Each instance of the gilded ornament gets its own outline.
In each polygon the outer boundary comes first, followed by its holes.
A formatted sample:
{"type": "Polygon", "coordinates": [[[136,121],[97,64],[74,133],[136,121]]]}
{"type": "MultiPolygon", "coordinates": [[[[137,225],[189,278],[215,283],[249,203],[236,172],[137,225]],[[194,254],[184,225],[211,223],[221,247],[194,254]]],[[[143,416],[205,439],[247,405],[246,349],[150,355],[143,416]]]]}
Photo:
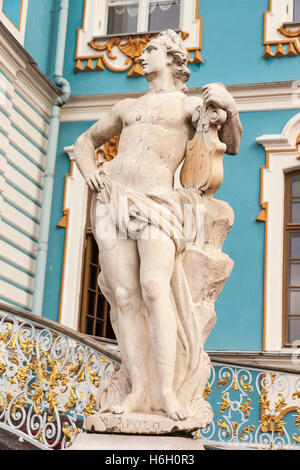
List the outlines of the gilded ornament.
{"type": "Polygon", "coordinates": [[[94,414],[95,410],[96,402],[96,397],[95,399],[94,395],[90,394],[89,397],[89,401],[85,407],[84,406],[84,410],[85,416],[89,416],[93,414],[94,414]]]}
{"type": "Polygon", "coordinates": [[[221,407],[219,411],[222,415],[223,414],[225,410],[229,409],[231,405],[230,401],[226,398],[225,394],[222,395],[222,400],[221,407]]]}
{"type": "Polygon", "coordinates": [[[23,400],[21,400],[21,397],[18,398],[13,405],[10,413],[11,417],[13,417],[14,410],[18,408],[19,409],[23,408],[26,404],[26,397],[27,396],[23,395],[23,400]]]}
{"type": "Polygon", "coordinates": [[[300,434],[298,437],[296,433],[293,433],[292,437],[293,439],[296,443],[300,443],[300,434]]]}
{"type": "Polygon", "coordinates": [[[0,356],[0,377],[4,374],[7,368],[7,366],[6,362],[2,359],[1,354],[0,356]]]}
{"type": "Polygon", "coordinates": [[[51,390],[48,390],[48,394],[47,401],[49,405],[48,411],[50,412],[48,413],[52,413],[52,416],[48,416],[48,422],[53,422],[55,417],[56,406],[58,405],[59,401],[56,399],[57,395],[58,394],[51,390]]]}
{"type": "Polygon", "coordinates": [[[33,401],[34,410],[36,414],[40,414],[42,411],[42,407],[41,407],[44,397],[44,390],[36,384],[32,384],[30,388],[32,388],[35,390],[35,394],[32,395],[31,398],[33,401]]]}
{"type": "Polygon", "coordinates": [[[12,328],[12,324],[10,323],[6,323],[5,326],[7,327],[7,331],[0,334],[0,340],[4,342],[5,343],[6,343],[9,336],[11,332],[12,328]]]}
{"type": "Polygon", "coordinates": [[[231,389],[232,389],[236,391],[240,390],[239,389],[236,377],[234,377],[233,384],[232,382],[231,389]]]}
{"type": "Polygon", "coordinates": [[[217,424],[221,429],[225,429],[226,430],[226,434],[225,437],[229,437],[230,433],[230,429],[227,423],[226,422],[219,419],[217,422],[217,424]]]}
{"type": "MultiPolygon", "coordinates": [[[[105,159],[109,161],[113,159],[117,154],[118,150],[118,146],[120,137],[120,134],[117,135],[113,137],[102,146],[97,149],[96,152],[96,161],[99,153],[102,153],[105,159]]],[[[100,165],[102,164],[101,162],[100,165]]]]}
{"type": "Polygon", "coordinates": [[[245,390],[244,391],[251,393],[253,392],[253,387],[249,384],[244,383],[243,379],[247,377],[244,375],[242,375],[240,379],[240,383],[241,387],[245,390]]]}
{"type": "Polygon", "coordinates": [[[297,391],[292,394],[292,399],[294,400],[298,398],[300,399],[300,391],[297,391]]]}
{"type": "Polygon", "coordinates": [[[278,32],[282,34],[286,37],[291,38],[295,38],[300,37],[300,29],[295,30],[297,31],[291,31],[293,30],[286,29],[286,27],[282,25],[279,29],[278,27],[278,32]]]}
{"type": "Polygon", "coordinates": [[[30,369],[30,364],[27,364],[27,365],[17,370],[16,375],[17,378],[20,383],[20,387],[22,391],[23,390],[27,380],[29,371],[30,369]]]}
{"type": "Polygon", "coordinates": [[[250,413],[249,412],[251,401],[251,400],[249,397],[245,402],[240,405],[240,409],[244,414],[246,418],[249,418],[250,413]]]}
{"type": "Polygon", "coordinates": [[[203,399],[207,400],[208,399],[208,395],[212,393],[209,382],[207,382],[207,384],[204,389],[203,393],[202,397],[203,395],[203,399]]]}
{"type": "Polygon", "coordinates": [[[300,409],[299,406],[297,409],[297,413],[296,418],[294,424],[296,427],[297,427],[300,422],[300,409]]]}
{"type": "Polygon", "coordinates": [[[65,409],[68,413],[69,412],[71,408],[75,407],[77,401],[77,397],[75,392],[75,388],[74,384],[71,388],[69,398],[67,404],[65,405],[65,409]]]}
{"type": "Polygon", "coordinates": [[[233,430],[233,435],[236,436],[237,434],[237,430],[239,425],[240,424],[235,421],[231,422],[231,423],[233,430]]]}
{"type": "Polygon", "coordinates": [[[255,426],[253,425],[250,426],[248,425],[241,431],[240,436],[241,440],[245,439],[244,438],[245,433],[246,434],[250,435],[255,429],[255,426]]]}
{"type": "Polygon", "coordinates": [[[282,413],[283,409],[287,406],[287,404],[284,400],[283,394],[281,393],[278,394],[279,399],[278,402],[275,403],[275,411],[278,413],[282,413]]]}
{"type": "Polygon", "coordinates": [[[229,372],[226,372],[226,378],[224,379],[220,379],[217,383],[217,388],[224,387],[225,387],[225,386],[229,381],[230,376],[229,372]]]}

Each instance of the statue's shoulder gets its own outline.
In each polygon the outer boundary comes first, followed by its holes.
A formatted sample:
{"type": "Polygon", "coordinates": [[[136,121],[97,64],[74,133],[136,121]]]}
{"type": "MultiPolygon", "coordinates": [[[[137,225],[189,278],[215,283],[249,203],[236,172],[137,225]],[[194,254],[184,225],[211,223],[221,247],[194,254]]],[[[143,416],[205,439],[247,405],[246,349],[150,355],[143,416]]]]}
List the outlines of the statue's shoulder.
{"type": "Polygon", "coordinates": [[[122,113],[127,111],[129,107],[137,101],[137,99],[131,98],[127,98],[118,102],[114,107],[115,111],[116,111],[121,114],[122,113]]]}
{"type": "Polygon", "coordinates": [[[191,117],[197,108],[203,106],[203,99],[199,96],[185,96],[184,101],[186,112],[189,118],[190,117],[191,117]]]}

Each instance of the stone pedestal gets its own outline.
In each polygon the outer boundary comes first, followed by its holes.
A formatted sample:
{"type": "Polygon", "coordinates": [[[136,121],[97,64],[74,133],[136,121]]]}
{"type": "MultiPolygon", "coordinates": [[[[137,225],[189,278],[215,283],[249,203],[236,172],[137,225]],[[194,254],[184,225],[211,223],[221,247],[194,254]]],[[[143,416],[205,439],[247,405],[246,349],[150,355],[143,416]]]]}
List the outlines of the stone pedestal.
{"type": "Polygon", "coordinates": [[[157,436],[149,435],[145,436],[141,435],[103,434],[80,433],[77,437],[74,444],[66,450],[112,450],[114,451],[125,450],[129,451],[134,450],[168,450],[189,451],[205,450],[200,439],[188,437],[166,436],[157,436]]]}

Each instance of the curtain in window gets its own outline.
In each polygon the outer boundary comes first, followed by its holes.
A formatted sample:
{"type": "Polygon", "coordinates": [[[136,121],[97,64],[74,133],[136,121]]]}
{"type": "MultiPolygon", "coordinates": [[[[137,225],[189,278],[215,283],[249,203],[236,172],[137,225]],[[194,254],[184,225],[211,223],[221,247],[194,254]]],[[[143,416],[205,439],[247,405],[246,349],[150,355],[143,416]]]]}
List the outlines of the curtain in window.
{"type": "Polygon", "coordinates": [[[181,4],[181,0],[150,0],[149,5],[148,31],[159,31],[170,28],[171,29],[179,29],[180,11],[181,4]]]}
{"type": "Polygon", "coordinates": [[[134,0],[123,5],[118,2],[115,6],[113,1],[109,3],[108,14],[107,34],[133,33],[137,31],[138,12],[139,10],[138,0],[134,0]]]}
{"type": "Polygon", "coordinates": [[[293,20],[296,22],[300,22],[300,0],[294,0],[294,9],[293,20]]]}

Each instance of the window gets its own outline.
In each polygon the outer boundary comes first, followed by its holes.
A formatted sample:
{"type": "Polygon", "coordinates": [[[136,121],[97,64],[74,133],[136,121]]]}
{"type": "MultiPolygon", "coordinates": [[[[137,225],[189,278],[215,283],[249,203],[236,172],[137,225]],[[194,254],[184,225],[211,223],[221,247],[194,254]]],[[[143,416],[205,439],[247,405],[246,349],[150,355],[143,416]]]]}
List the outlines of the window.
{"type": "MultiPolygon", "coordinates": [[[[115,336],[109,319],[110,308],[109,304],[101,292],[97,280],[101,269],[99,265],[98,256],[98,247],[92,233],[89,216],[88,215],[85,233],[85,249],[83,266],[82,287],[81,304],[80,327],[80,332],[94,336],[115,339],[115,336]]],[[[91,195],[91,191],[89,191],[88,204],[88,214],[90,213],[91,195]]]]}
{"type": "Polygon", "coordinates": [[[283,330],[284,336],[284,345],[290,345],[294,341],[300,339],[300,171],[285,174],[285,210],[284,233],[284,290],[283,294],[284,320],[283,330]]]}
{"type": "Polygon", "coordinates": [[[293,21],[296,22],[300,22],[300,0],[294,0],[294,4],[293,17],[293,21]]]}
{"type": "Polygon", "coordinates": [[[161,31],[167,28],[178,30],[180,27],[180,20],[181,0],[107,0],[107,25],[106,32],[108,35],[119,34],[124,34],[128,33],[161,31]]]}
{"type": "Polygon", "coordinates": [[[108,2],[108,11],[107,30],[107,34],[117,34],[131,32],[133,33],[137,31],[138,10],[139,8],[137,0],[129,1],[129,2],[125,0],[121,1],[112,1],[108,2]]]}

